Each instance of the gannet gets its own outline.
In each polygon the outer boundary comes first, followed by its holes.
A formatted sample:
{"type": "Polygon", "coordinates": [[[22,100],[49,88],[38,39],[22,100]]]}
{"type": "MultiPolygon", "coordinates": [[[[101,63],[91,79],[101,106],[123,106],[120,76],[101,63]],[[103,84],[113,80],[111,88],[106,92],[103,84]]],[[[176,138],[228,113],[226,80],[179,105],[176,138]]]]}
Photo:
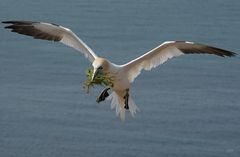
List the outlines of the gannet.
{"type": "Polygon", "coordinates": [[[236,53],[226,50],[215,47],[197,43],[186,41],[167,41],[139,57],[125,64],[119,65],[115,64],[111,62],[105,58],[100,57],[88,46],[74,33],[69,29],[65,27],[55,24],[51,23],[40,22],[26,21],[3,21],[4,24],[8,24],[5,28],[17,33],[25,35],[31,36],[36,39],[50,40],[51,41],[60,42],[77,50],[84,54],[87,59],[92,63],[94,74],[92,78],[94,80],[97,75],[106,73],[110,74],[113,78],[113,87],[109,87],[103,90],[97,99],[97,103],[103,101],[106,99],[111,101],[111,108],[116,110],[116,115],[120,117],[123,121],[125,117],[125,111],[129,111],[133,117],[139,109],[134,102],[130,94],[131,84],[134,80],[141,72],[143,70],[150,70],[153,68],[157,67],[165,62],[169,59],[186,54],[211,54],[216,55],[222,57],[228,57],[235,56],[236,53]],[[109,89],[113,90],[111,94],[107,93],[109,89]]]}

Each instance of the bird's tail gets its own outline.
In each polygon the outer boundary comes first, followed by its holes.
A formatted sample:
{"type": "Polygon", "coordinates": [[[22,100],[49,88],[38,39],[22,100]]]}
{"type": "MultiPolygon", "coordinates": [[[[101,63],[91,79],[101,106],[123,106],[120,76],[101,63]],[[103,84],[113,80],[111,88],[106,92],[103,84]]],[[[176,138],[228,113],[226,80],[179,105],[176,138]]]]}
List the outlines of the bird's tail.
{"type": "MultiPolygon", "coordinates": [[[[125,103],[124,97],[123,99],[124,95],[123,93],[118,93],[114,91],[109,95],[110,96],[106,99],[111,101],[111,109],[117,108],[116,109],[116,115],[119,116],[122,121],[126,120],[125,119],[125,112],[128,111],[124,108],[125,104],[124,101],[125,103]]],[[[129,96],[129,100],[128,98],[129,103],[128,101],[129,110],[132,116],[134,117],[134,116],[139,109],[138,108],[130,95],[129,96]]]]}

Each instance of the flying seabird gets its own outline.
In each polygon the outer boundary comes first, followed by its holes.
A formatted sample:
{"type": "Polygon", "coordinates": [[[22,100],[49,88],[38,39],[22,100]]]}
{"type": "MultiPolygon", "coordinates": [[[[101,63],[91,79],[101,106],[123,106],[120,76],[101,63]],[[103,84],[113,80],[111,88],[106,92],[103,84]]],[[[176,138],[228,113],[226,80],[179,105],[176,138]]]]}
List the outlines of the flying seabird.
{"type": "Polygon", "coordinates": [[[92,79],[94,80],[97,75],[101,73],[107,73],[111,75],[113,79],[113,87],[104,89],[98,97],[97,102],[105,101],[105,97],[106,98],[111,101],[111,109],[116,108],[116,115],[120,117],[123,121],[125,117],[125,111],[129,110],[133,117],[137,110],[139,110],[132,98],[129,91],[131,87],[131,84],[134,80],[141,72],[143,70],[150,70],[162,64],[173,57],[176,57],[185,54],[211,54],[216,55],[222,57],[228,57],[235,56],[236,53],[226,50],[215,47],[197,43],[186,41],[169,41],[165,42],[153,49],[139,57],[125,64],[119,65],[115,64],[104,58],[97,56],[92,49],[85,44],[79,37],[69,29],[59,25],[51,23],[40,22],[24,21],[3,21],[4,24],[9,24],[5,28],[17,33],[26,35],[31,36],[36,39],[40,39],[53,41],[57,42],[58,41],[79,51],[83,53],[88,60],[92,63],[94,73],[92,79]],[[112,89],[112,93],[109,96],[108,90],[112,89]]]}

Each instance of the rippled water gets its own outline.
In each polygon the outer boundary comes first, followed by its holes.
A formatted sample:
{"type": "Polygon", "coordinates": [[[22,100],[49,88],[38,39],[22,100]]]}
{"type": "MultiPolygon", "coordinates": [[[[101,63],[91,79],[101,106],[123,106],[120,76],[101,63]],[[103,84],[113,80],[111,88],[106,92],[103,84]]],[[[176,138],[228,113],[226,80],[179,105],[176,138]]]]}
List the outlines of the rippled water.
{"type": "MultiPolygon", "coordinates": [[[[84,70],[91,66],[85,58],[74,50],[57,43],[35,40],[8,32],[0,28],[0,157],[46,157],[113,156],[117,157],[128,156],[164,156],[191,157],[196,156],[203,157],[237,157],[240,153],[240,69],[240,61],[239,56],[234,58],[223,58],[206,55],[192,55],[175,58],[160,67],[149,72],[143,72],[133,85],[132,90],[133,97],[141,110],[134,119],[128,115],[125,123],[120,121],[110,109],[108,101],[97,105],[95,99],[101,88],[95,88],[90,95],[86,95],[82,89],[82,83],[85,79],[84,70]]],[[[1,0],[0,20],[28,20],[52,22],[69,27],[77,34],[99,55],[105,57],[118,64],[124,63],[157,46],[165,40],[187,40],[205,43],[240,53],[239,39],[240,33],[240,2],[236,0],[217,0],[213,1],[205,0],[199,2],[187,0],[156,1],[136,0],[129,1],[125,0],[119,1],[109,0],[101,1],[95,0],[67,1],[61,0],[53,1],[1,0]]]]}

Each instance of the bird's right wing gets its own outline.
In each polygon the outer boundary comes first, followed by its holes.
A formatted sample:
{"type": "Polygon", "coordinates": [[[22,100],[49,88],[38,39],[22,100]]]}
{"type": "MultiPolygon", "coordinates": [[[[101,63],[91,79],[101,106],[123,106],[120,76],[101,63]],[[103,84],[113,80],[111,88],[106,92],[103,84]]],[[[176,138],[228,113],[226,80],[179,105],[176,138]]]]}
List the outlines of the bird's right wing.
{"type": "Polygon", "coordinates": [[[69,29],[55,24],[41,22],[23,21],[4,21],[1,23],[7,24],[11,24],[5,27],[7,29],[11,29],[12,32],[14,32],[25,35],[31,36],[36,39],[40,39],[54,41],[58,41],[77,50],[81,52],[85,55],[85,57],[89,59],[90,62],[93,62],[97,56],[88,46],[69,29]]]}
{"type": "Polygon", "coordinates": [[[127,73],[128,81],[133,82],[136,77],[140,74],[142,69],[146,70],[150,70],[162,64],[173,57],[176,57],[185,54],[201,54],[199,53],[212,54],[217,55],[223,57],[228,56],[232,56],[237,55],[234,53],[229,51],[214,47],[211,46],[184,41],[168,41],[153,49],[141,56],[123,65],[122,66],[127,73]]]}

